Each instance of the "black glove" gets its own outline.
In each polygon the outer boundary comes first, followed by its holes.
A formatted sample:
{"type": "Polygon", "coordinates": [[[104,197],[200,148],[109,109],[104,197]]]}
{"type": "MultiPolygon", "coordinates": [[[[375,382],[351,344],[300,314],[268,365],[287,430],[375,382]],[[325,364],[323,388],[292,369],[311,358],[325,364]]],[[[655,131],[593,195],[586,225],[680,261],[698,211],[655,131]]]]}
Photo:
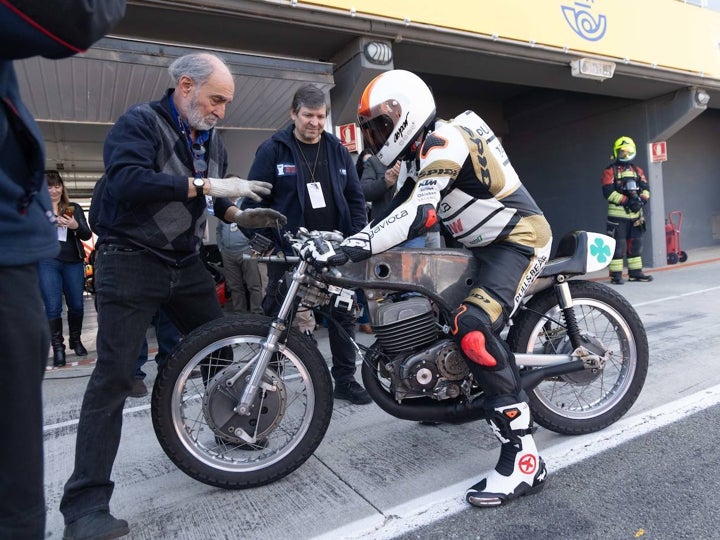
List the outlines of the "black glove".
{"type": "Polygon", "coordinates": [[[347,254],[340,247],[336,250],[330,242],[321,238],[312,238],[305,243],[300,251],[302,258],[319,270],[325,267],[335,266],[339,266],[347,263],[349,259],[347,254]]]}
{"type": "Polygon", "coordinates": [[[627,206],[631,212],[637,212],[643,207],[644,203],[640,198],[636,196],[636,197],[632,198],[628,201],[627,206]]]}

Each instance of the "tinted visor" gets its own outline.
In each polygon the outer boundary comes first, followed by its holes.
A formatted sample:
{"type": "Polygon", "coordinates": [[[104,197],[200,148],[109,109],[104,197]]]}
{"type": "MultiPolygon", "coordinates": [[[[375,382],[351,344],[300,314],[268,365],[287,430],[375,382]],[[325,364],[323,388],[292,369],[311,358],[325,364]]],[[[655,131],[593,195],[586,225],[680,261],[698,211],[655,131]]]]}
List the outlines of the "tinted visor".
{"type": "Polygon", "coordinates": [[[359,124],[362,131],[365,146],[371,150],[373,154],[377,153],[387,141],[394,128],[394,121],[387,115],[383,114],[367,121],[359,124]]]}

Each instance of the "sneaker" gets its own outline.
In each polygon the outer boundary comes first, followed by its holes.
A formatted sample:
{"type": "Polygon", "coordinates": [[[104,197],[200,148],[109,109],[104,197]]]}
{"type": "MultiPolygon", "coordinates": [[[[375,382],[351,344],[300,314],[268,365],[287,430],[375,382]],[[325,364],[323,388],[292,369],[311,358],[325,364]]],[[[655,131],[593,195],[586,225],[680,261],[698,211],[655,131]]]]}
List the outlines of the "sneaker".
{"type": "Polygon", "coordinates": [[[645,274],[641,271],[630,273],[628,279],[632,282],[649,282],[653,281],[653,276],[645,274]]]}
{"type": "Polygon", "coordinates": [[[84,516],[73,522],[66,525],[63,535],[63,540],[84,540],[103,539],[108,540],[121,537],[127,535],[130,531],[127,521],[115,518],[106,511],[98,511],[84,516]]]}
{"type": "Polygon", "coordinates": [[[141,379],[135,379],[131,390],[128,397],[139,398],[148,395],[148,389],[143,380],[141,379]]]}
{"type": "Polygon", "coordinates": [[[354,381],[347,383],[336,383],[334,391],[334,397],[337,399],[347,400],[354,404],[368,404],[372,402],[370,395],[367,392],[359,383],[354,381]]]}
{"type": "Polygon", "coordinates": [[[316,338],[315,338],[313,333],[309,330],[306,330],[302,333],[315,345],[317,345],[318,344],[316,338]]]}

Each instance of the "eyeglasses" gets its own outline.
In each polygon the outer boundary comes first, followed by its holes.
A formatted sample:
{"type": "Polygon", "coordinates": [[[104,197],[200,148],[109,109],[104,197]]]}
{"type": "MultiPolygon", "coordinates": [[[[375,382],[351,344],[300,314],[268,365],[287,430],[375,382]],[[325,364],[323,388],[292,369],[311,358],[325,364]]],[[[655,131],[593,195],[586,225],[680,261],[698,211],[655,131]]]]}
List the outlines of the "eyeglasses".
{"type": "Polygon", "coordinates": [[[202,177],[208,168],[207,161],[205,157],[206,150],[204,146],[195,142],[192,146],[193,160],[193,166],[196,178],[202,177]]]}

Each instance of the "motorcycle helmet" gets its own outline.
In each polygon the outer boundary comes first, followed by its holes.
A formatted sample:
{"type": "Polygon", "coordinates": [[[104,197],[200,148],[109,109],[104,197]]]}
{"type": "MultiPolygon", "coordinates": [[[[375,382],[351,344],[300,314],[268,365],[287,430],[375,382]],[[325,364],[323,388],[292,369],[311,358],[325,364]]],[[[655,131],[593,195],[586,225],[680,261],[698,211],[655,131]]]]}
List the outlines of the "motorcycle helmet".
{"type": "Polygon", "coordinates": [[[613,158],[618,161],[623,162],[628,162],[633,160],[636,155],[636,145],[632,138],[626,136],[622,136],[616,140],[613,147],[613,158]]]}
{"type": "Polygon", "coordinates": [[[416,74],[403,70],[390,70],[374,78],[364,90],[358,105],[358,123],[362,131],[365,144],[385,166],[389,166],[398,159],[406,159],[415,150],[414,145],[420,136],[434,121],[436,110],[435,101],[429,88],[416,74]]]}

